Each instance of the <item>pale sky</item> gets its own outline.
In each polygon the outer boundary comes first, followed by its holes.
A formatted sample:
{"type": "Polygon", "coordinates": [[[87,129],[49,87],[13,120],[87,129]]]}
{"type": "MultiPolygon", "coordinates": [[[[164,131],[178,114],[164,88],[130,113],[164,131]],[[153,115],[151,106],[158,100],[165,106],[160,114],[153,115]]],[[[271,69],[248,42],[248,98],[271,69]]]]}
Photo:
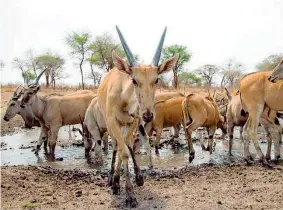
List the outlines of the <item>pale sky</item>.
{"type": "MultiPolygon", "coordinates": [[[[27,49],[32,48],[40,54],[49,49],[62,55],[66,60],[65,70],[71,76],[63,81],[66,84],[78,84],[80,80],[80,73],[78,68],[73,66],[74,62],[69,55],[70,50],[64,42],[67,33],[73,30],[78,31],[90,31],[94,37],[108,31],[118,40],[115,25],[119,26],[133,52],[140,55],[142,61],[150,63],[161,34],[167,25],[167,34],[164,45],[179,44],[186,45],[193,55],[186,68],[192,70],[204,64],[223,65],[228,58],[233,58],[241,62],[246,66],[247,72],[255,71],[255,65],[270,54],[283,52],[283,1],[277,0],[173,0],[144,0],[140,1],[134,0],[82,0],[78,1],[62,0],[0,0],[0,58],[7,64],[1,73],[1,83],[13,83],[22,81],[18,70],[12,69],[11,62],[14,57],[22,56],[27,49]]],[[[85,72],[90,71],[89,67],[85,65],[85,72]]],[[[86,81],[91,84],[91,79],[86,81]]]]}

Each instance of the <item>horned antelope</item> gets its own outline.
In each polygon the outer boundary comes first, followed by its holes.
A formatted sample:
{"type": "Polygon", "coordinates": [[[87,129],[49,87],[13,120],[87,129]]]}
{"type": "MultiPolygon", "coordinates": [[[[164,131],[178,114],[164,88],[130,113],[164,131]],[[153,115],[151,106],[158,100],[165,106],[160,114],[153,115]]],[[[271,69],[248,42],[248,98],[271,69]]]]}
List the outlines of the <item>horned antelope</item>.
{"type": "MultiPolygon", "coordinates": [[[[127,131],[127,124],[132,123],[136,117],[140,118],[145,122],[151,122],[154,118],[154,97],[158,81],[158,75],[170,71],[175,64],[178,58],[177,56],[172,57],[160,65],[158,65],[160,58],[166,32],[166,28],[164,31],[158,46],[151,65],[146,65],[138,64],[135,59],[122,34],[117,26],[116,27],[117,31],[128,60],[128,62],[119,57],[113,51],[112,56],[115,67],[105,76],[98,89],[97,94],[99,107],[105,119],[108,132],[112,139],[116,141],[118,146],[116,150],[113,149],[113,154],[110,174],[109,177],[109,185],[112,185],[113,193],[118,194],[120,187],[120,169],[122,162],[124,167],[126,183],[125,182],[126,194],[126,205],[134,208],[137,204],[129,174],[128,161],[130,153],[133,160],[137,185],[139,186],[143,185],[143,177],[141,173],[128,139],[123,137],[123,131],[127,131]],[[114,173],[115,158],[117,151],[118,148],[118,162],[115,174],[114,173]],[[135,114],[138,109],[138,115],[135,114]]],[[[147,139],[147,152],[150,161],[150,148],[148,142],[148,137],[141,123],[138,130],[140,139],[147,139]]],[[[151,160],[148,166],[152,167],[151,160]]]]}
{"type": "Polygon", "coordinates": [[[25,123],[25,127],[28,128],[30,128],[34,126],[39,127],[40,127],[40,124],[38,120],[34,118],[34,117],[31,111],[28,107],[22,108],[20,107],[20,103],[19,99],[21,96],[22,91],[17,91],[22,89],[21,88],[23,87],[19,86],[18,86],[14,92],[13,95],[8,104],[7,107],[5,114],[3,118],[6,121],[8,121],[14,117],[15,117],[16,114],[19,114],[23,119],[25,123]]]}
{"type": "Polygon", "coordinates": [[[182,103],[184,118],[186,125],[185,130],[187,138],[190,155],[189,159],[191,163],[194,158],[195,151],[194,150],[191,138],[191,133],[199,127],[206,127],[208,130],[209,139],[207,148],[205,148],[203,140],[201,140],[201,145],[203,150],[208,150],[211,155],[213,148],[213,137],[215,132],[218,127],[224,129],[224,118],[220,114],[217,106],[214,100],[211,96],[203,97],[198,94],[191,93],[185,97],[182,103]]]}
{"type": "MultiPolygon", "coordinates": [[[[257,135],[256,137],[259,122],[266,124],[274,142],[274,152],[275,160],[278,160],[280,157],[280,146],[279,144],[280,132],[276,125],[269,119],[264,109],[266,106],[275,111],[283,111],[283,80],[278,80],[278,73],[272,78],[272,72],[258,72],[256,73],[249,74],[243,77],[240,82],[240,91],[242,102],[242,108],[248,112],[249,116],[244,128],[243,136],[244,140],[244,157],[248,163],[251,161],[251,156],[249,150],[249,138],[253,140],[255,148],[259,157],[262,161],[264,165],[268,165],[268,163],[262,152],[257,140],[257,135]]],[[[282,71],[283,65],[282,66],[283,59],[275,68],[274,72],[282,71]]]]}
{"type": "MultiPolygon", "coordinates": [[[[41,125],[42,133],[48,133],[48,141],[49,151],[52,159],[54,159],[56,142],[58,134],[59,129],[64,125],[69,125],[81,123],[77,115],[84,116],[87,108],[91,101],[96,95],[89,90],[89,93],[58,96],[55,96],[47,98],[42,97],[37,94],[40,88],[39,83],[34,83],[36,84],[29,85],[23,92],[21,103],[21,107],[25,107],[27,105],[30,107],[36,119],[38,119],[41,125]]],[[[40,138],[37,145],[37,153],[42,143],[40,138]]]]}

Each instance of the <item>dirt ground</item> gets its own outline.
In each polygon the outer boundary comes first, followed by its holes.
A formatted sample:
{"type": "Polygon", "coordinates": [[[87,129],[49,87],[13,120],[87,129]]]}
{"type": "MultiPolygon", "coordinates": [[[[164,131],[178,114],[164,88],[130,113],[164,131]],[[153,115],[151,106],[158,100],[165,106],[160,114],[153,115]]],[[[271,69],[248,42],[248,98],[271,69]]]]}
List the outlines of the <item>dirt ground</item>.
{"type": "MultiPolygon", "coordinates": [[[[278,165],[274,170],[266,169],[259,165],[255,165],[248,167],[244,165],[232,165],[228,166],[211,166],[191,167],[182,170],[153,173],[147,176],[143,187],[134,186],[137,199],[139,203],[137,209],[283,209],[283,165],[278,165]]],[[[1,209],[110,209],[125,209],[124,200],[125,196],[124,187],[124,181],[121,182],[121,195],[112,195],[111,189],[106,186],[106,175],[96,175],[95,171],[87,170],[71,170],[53,169],[48,167],[24,166],[3,166],[1,170],[2,181],[1,186],[1,209]]]]}
{"type": "MultiPolygon", "coordinates": [[[[163,171],[159,170],[145,171],[146,176],[144,186],[140,187],[134,186],[135,193],[139,204],[137,209],[251,209],[283,209],[283,164],[282,162],[273,169],[267,169],[258,164],[251,166],[247,166],[243,164],[219,165],[204,165],[197,167],[189,167],[173,171],[163,171]]],[[[112,209],[125,209],[124,201],[125,197],[124,184],[124,177],[122,176],[120,195],[112,195],[111,189],[106,186],[107,175],[98,173],[94,170],[72,169],[74,170],[55,169],[50,167],[28,166],[1,166],[1,209],[112,209]]],[[[1,135],[10,134],[21,131],[15,127],[20,127],[24,125],[23,121],[19,115],[9,122],[2,121],[5,113],[6,107],[13,92],[1,90],[1,135]]]]}

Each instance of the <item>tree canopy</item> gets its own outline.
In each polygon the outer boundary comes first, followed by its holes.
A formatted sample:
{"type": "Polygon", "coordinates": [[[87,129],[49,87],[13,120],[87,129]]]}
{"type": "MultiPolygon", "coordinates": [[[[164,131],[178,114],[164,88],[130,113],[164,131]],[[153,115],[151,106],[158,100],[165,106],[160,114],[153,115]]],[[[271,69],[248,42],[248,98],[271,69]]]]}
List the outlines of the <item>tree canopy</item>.
{"type": "Polygon", "coordinates": [[[277,53],[279,54],[272,54],[267,57],[257,64],[256,69],[257,67],[258,71],[272,71],[277,65],[283,57],[283,54],[281,53],[277,53]]]}
{"type": "Polygon", "coordinates": [[[89,50],[89,46],[91,41],[91,34],[87,32],[84,32],[78,33],[74,31],[67,35],[66,40],[67,45],[70,47],[71,51],[71,55],[79,61],[79,65],[81,76],[82,87],[84,90],[84,78],[83,69],[82,67],[85,60],[86,58],[87,60],[87,54],[89,50]]]}
{"type": "Polygon", "coordinates": [[[176,55],[178,55],[178,60],[176,63],[176,64],[173,69],[173,74],[174,78],[173,81],[173,85],[176,89],[178,85],[178,74],[183,70],[184,66],[190,59],[192,55],[191,54],[187,48],[186,46],[182,45],[174,44],[176,45],[167,46],[163,48],[161,59],[161,62],[163,62],[168,59],[176,55]]]}
{"type": "Polygon", "coordinates": [[[208,64],[202,66],[196,70],[196,73],[199,74],[207,85],[211,86],[213,82],[213,80],[218,73],[219,73],[220,69],[220,67],[216,65],[212,65],[208,64]]]}
{"type": "Polygon", "coordinates": [[[179,78],[179,83],[185,85],[200,85],[201,83],[201,78],[196,75],[196,74],[189,72],[183,72],[179,75],[178,80],[179,78]]]}

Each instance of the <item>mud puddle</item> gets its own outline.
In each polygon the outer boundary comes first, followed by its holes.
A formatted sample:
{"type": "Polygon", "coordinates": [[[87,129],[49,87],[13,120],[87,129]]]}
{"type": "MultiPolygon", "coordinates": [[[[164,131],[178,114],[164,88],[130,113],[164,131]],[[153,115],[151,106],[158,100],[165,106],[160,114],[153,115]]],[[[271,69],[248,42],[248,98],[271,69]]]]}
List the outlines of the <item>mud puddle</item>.
{"type": "MultiPolygon", "coordinates": [[[[70,169],[78,168],[85,169],[107,170],[111,161],[112,150],[109,150],[108,154],[103,156],[103,163],[97,163],[94,161],[87,161],[84,157],[84,148],[80,147],[72,146],[74,142],[80,141],[82,136],[77,132],[69,132],[69,126],[65,126],[60,129],[56,149],[56,158],[60,157],[63,161],[48,162],[43,152],[43,148],[40,152],[38,159],[31,150],[33,148],[40,133],[40,129],[35,129],[9,136],[3,136],[1,139],[1,151],[1,165],[27,165],[50,166],[55,168],[70,169]]],[[[237,137],[240,135],[236,128],[233,149],[233,156],[231,157],[227,156],[228,150],[228,141],[221,139],[215,139],[216,145],[215,150],[211,156],[208,151],[202,151],[198,140],[194,142],[194,147],[196,152],[196,156],[194,160],[190,165],[210,164],[226,164],[243,162],[242,156],[243,150],[243,145],[237,137]]],[[[152,152],[153,164],[155,168],[164,169],[171,169],[183,167],[189,165],[188,158],[188,152],[184,135],[181,130],[179,141],[181,145],[178,149],[173,149],[169,146],[159,150],[160,154],[156,155],[153,148],[152,152]]],[[[137,155],[141,168],[147,168],[147,157],[144,149],[141,149],[141,154],[137,155]]],[[[260,140],[260,145],[264,153],[266,153],[267,144],[265,140],[260,140]]],[[[197,139],[201,138],[203,131],[200,130],[193,134],[193,139],[197,139]]],[[[169,139],[170,134],[169,130],[163,133],[163,140],[169,139]]],[[[253,144],[250,144],[251,155],[255,157],[256,155],[253,144]]],[[[220,134],[216,132],[216,136],[220,137],[220,134]]],[[[281,156],[283,156],[283,149],[281,149],[281,156]]],[[[272,147],[272,156],[273,154],[273,145],[272,147]]],[[[129,164],[132,165],[131,159],[129,164]]]]}

